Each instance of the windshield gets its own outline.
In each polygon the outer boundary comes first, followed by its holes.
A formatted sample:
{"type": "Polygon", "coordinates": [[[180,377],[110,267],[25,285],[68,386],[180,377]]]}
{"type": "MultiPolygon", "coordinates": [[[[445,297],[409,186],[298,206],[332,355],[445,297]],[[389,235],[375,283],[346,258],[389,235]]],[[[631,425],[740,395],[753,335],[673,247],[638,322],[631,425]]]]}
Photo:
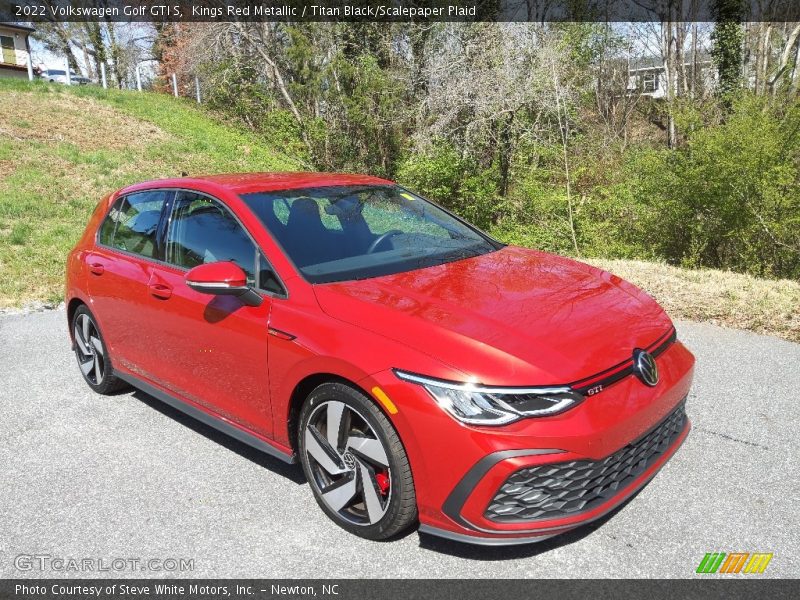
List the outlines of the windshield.
{"type": "Polygon", "coordinates": [[[372,186],[337,186],[245,194],[242,198],[279,243],[290,259],[308,281],[318,283],[368,278],[411,270],[481,255],[498,249],[500,245],[433,204],[398,186],[372,186]]]}

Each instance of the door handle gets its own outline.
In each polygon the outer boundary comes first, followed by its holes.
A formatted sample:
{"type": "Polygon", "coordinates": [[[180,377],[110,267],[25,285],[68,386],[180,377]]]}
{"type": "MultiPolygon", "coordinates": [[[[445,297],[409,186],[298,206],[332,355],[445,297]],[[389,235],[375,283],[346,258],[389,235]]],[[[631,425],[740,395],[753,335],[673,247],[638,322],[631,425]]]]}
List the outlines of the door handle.
{"type": "Polygon", "coordinates": [[[148,285],[150,293],[155,297],[162,299],[169,299],[172,294],[172,288],[164,284],[158,283],[152,283],[148,285]]]}
{"type": "Polygon", "coordinates": [[[91,273],[95,274],[96,275],[102,275],[104,272],[104,268],[103,264],[99,263],[90,263],[88,266],[91,273]]]}

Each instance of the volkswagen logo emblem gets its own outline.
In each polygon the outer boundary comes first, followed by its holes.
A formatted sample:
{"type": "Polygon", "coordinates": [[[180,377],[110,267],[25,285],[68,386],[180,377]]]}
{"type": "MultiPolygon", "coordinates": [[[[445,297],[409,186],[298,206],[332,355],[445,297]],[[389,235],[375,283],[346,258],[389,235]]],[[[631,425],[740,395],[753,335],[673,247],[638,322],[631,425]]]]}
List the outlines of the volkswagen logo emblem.
{"type": "Polygon", "coordinates": [[[636,348],[633,352],[633,372],[643,383],[651,387],[657,386],[659,379],[658,369],[655,360],[651,354],[642,349],[636,348]]]}
{"type": "Polygon", "coordinates": [[[356,460],[352,453],[348,452],[343,453],[343,460],[347,468],[351,470],[355,469],[356,465],[356,460]]]}

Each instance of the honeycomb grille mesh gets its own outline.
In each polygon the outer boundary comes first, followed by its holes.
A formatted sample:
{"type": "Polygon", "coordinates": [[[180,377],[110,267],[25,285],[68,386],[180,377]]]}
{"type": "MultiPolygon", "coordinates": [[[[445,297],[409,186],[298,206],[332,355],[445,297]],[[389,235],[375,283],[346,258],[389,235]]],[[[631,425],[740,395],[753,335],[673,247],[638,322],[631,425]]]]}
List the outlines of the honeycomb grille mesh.
{"type": "Polygon", "coordinates": [[[549,464],[522,469],[513,473],[500,488],[485,511],[486,518],[498,522],[514,522],[561,518],[587,511],[601,504],[628,485],[651,465],[668,449],[683,430],[687,419],[683,403],[648,434],[600,461],[588,460],[549,464]]]}

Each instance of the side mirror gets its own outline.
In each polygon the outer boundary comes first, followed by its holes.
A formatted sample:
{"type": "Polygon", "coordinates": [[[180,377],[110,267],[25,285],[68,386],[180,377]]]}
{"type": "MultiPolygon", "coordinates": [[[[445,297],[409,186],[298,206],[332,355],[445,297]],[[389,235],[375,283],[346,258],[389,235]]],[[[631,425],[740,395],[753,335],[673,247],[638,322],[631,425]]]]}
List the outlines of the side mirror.
{"type": "Polygon", "coordinates": [[[197,292],[214,295],[230,295],[238,297],[243,303],[252,306],[259,306],[263,301],[262,297],[247,284],[247,278],[245,272],[233,262],[223,261],[199,265],[186,273],[185,278],[186,283],[189,287],[197,292]]]}

